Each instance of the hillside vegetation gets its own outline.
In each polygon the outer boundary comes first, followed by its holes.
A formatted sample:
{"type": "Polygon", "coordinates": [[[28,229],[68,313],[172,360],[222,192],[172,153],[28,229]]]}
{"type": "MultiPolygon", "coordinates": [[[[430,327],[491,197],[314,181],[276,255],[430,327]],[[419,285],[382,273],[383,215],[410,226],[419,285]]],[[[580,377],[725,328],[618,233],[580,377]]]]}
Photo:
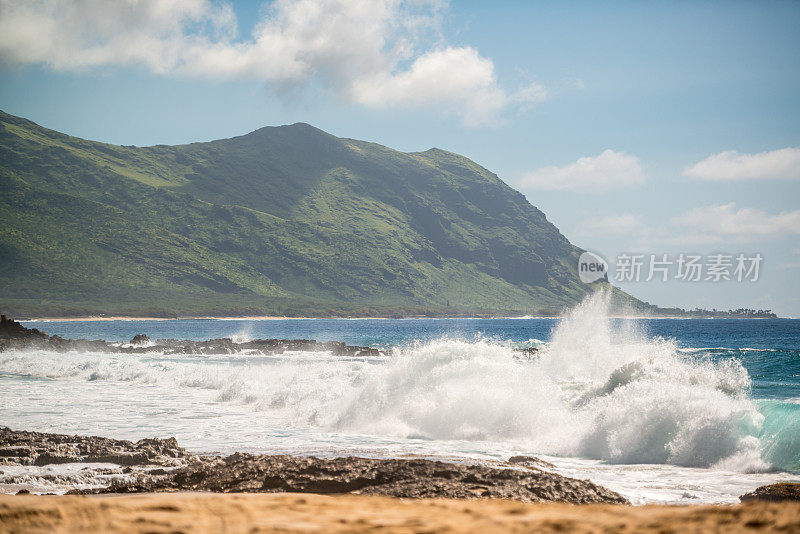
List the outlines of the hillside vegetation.
{"type": "Polygon", "coordinates": [[[380,145],[333,136],[306,124],[263,128],[241,137],[175,146],[129,147],[84,140],[50,130],[0,111],[0,306],[10,314],[26,315],[103,313],[145,315],[371,315],[529,313],[556,312],[581,300],[592,287],[579,282],[575,267],[580,252],[527,200],[492,173],[464,157],[438,149],[406,154],[380,145]]]}

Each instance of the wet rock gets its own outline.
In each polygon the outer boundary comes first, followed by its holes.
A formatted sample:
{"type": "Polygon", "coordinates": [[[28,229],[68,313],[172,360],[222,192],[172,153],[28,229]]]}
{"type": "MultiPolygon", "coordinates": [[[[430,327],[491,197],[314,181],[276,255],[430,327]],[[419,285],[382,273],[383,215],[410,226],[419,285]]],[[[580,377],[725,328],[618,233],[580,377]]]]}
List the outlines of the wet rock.
{"type": "Polygon", "coordinates": [[[554,469],[557,467],[553,464],[532,456],[518,455],[517,456],[513,456],[508,459],[508,463],[522,465],[526,467],[541,468],[554,469]]]}
{"type": "Polygon", "coordinates": [[[150,337],[145,334],[136,334],[132,339],[130,343],[133,345],[146,345],[150,343],[150,337]]]}
{"type": "Polygon", "coordinates": [[[111,463],[123,466],[156,465],[171,467],[184,465],[191,455],[179,446],[175,438],[161,439],[145,439],[135,442],[98,437],[78,436],[12,430],[8,428],[0,428],[0,464],[13,465],[31,465],[40,466],[76,462],[111,463]]]}
{"type": "MultiPolygon", "coordinates": [[[[372,459],[352,457],[327,459],[278,455],[257,455],[237,453],[226,457],[199,456],[187,453],[174,439],[145,439],[135,442],[107,438],[20,431],[0,427],[0,450],[10,451],[0,462],[37,466],[71,462],[112,463],[122,466],[104,470],[91,469],[94,474],[127,474],[123,479],[113,479],[108,487],[70,491],[74,494],[173,491],[338,493],[352,493],[414,498],[443,497],[463,499],[504,498],[529,502],[612,503],[628,503],[626,499],[616,493],[587,481],[576,480],[536,469],[525,470],[442,462],[423,459],[372,459]]],[[[533,457],[524,457],[529,464],[533,457]]]]}
{"type": "Polygon", "coordinates": [[[30,329],[13,320],[8,318],[4,315],[0,315],[0,351],[17,348],[46,348],[49,341],[49,337],[46,333],[42,332],[37,329],[30,329]]]}
{"type": "Polygon", "coordinates": [[[752,492],[741,496],[740,501],[744,502],[754,500],[779,502],[780,501],[800,501],[800,483],[795,483],[785,482],[759,487],[752,492]]]}
{"type": "Polygon", "coordinates": [[[70,454],[66,455],[58,454],[43,453],[33,458],[33,466],[40,466],[58,464],[81,462],[81,457],[76,454],[70,454]]]}
{"type": "Polygon", "coordinates": [[[116,482],[106,489],[71,492],[76,493],[120,493],[170,491],[252,492],[350,493],[412,498],[426,498],[437,497],[463,499],[496,498],[513,499],[528,502],[612,503],[628,504],[621,495],[587,481],[573,479],[542,471],[525,471],[477,465],[456,464],[422,459],[372,459],[351,457],[328,459],[307,457],[254,455],[237,453],[224,458],[194,458],[186,466],[156,477],[151,473],[137,473],[132,479],[116,482]]]}
{"type": "Polygon", "coordinates": [[[37,329],[30,329],[23,326],[18,322],[8,318],[4,315],[0,315],[0,338],[5,339],[27,339],[31,340],[40,339],[45,339],[48,337],[46,333],[42,332],[37,329]]]}
{"type": "Polygon", "coordinates": [[[381,351],[377,349],[368,347],[358,347],[357,349],[356,356],[361,357],[372,357],[381,355],[381,351]]]}
{"type": "Polygon", "coordinates": [[[6,447],[0,447],[0,457],[5,458],[25,457],[30,455],[31,451],[29,447],[21,446],[8,446],[6,447]]]}
{"type": "Polygon", "coordinates": [[[0,320],[0,352],[8,350],[37,349],[61,352],[72,351],[141,354],[146,353],[219,355],[224,354],[249,354],[272,355],[301,351],[328,352],[338,356],[352,356],[369,357],[385,355],[384,351],[371,347],[349,346],[341,342],[318,342],[314,340],[302,339],[289,340],[285,339],[259,339],[241,342],[236,342],[229,338],[214,339],[202,341],[167,339],[160,339],[153,343],[147,334],[138,334],[131,341],[129,347],[109,343],[103,340],[64,339],[56,335],[50,336],[38,330],[25,328],[17,322],[2,316],[0,320]]]}

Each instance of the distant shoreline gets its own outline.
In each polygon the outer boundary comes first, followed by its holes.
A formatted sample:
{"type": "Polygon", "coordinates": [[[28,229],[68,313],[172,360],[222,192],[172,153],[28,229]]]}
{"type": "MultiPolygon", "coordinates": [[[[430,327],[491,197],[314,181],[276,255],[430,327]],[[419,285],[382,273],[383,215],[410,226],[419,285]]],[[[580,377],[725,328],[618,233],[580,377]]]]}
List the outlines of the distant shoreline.
{"type": "MultiPolygon", "coordinates": [[[[157,321],[199,320],[232,321],[270,321],[293,320],[412,320],[421,319],[444,320],[474,320],[503,319],[514,320],[537,319],[561,319],[565,315],[553,315],[551,316],[421,316],[391,317],[366,316],[360,317],[338,316],[323,316],[315,317],[297,316],[218,316],[155,317],[119,316],[43,317],[22,318],[16,319],[22,322],[70,322],[157,321]]],[[[622,315],[608,315],[612,319],[649,320],[671,319],[676,320],[705,319],[773,319],[775,318],[756,317],[667,316],[622,315]]],[[[780,319],[793,319],[790,318],[776,317],[780,319]]]]}

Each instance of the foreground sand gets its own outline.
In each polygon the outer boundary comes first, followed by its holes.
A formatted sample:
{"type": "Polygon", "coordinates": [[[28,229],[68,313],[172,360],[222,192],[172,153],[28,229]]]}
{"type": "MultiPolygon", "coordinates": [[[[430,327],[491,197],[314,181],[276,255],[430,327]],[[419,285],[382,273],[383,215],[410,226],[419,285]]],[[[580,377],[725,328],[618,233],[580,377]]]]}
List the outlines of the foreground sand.
{"type": "Polygon", "coordinates": [[[529,504],[504,500],[401,499],[360,495],[178,493],[174,494],[146,494],[102,497],[92,496],[0,496],[0,532],[85,532],[89,531],[141,533],[148,532],[350,532],[606,532],[800,532],[800,503],[752,502],[735,506],[655,506],[529,504]]]}

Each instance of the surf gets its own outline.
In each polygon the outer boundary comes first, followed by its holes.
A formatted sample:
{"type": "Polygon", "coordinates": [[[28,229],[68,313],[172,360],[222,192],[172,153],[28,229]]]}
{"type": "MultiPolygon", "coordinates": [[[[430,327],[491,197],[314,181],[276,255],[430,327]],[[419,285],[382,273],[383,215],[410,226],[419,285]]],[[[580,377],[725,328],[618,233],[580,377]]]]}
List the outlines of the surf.
{"type": "MultiPolygon", "coordinates": [[[[290,353],[278,356],[119,355],[96,353],[70,353],[16,352],[0,354],[0,373],[22,377],[115,384],[138,384],[164,391],[205,391],[205,402],[243,408],[253,413],[253,423],[278,428],[301,429],[315,433],[436,442],[494,443],[535,454],[598,460],[612,464],[660,464],[750,473],[778,470],[799,471],[800,405],[788,406],[786,402],[750,399],[751,377],[737,358],[711,358],[706,354],[678,349],[674,340],[650,337],[638,322],[609,319],[607,294],[597,292],[556,323],[547,341],[531,341],[539,350],[533,358],[522,356],[512,342],[494,337],[442,338],[396,346],[389,357],[345,358],[322,353],[290,353]]],[[[191,413],[193,405],[179,407],[191,413]]]]}

